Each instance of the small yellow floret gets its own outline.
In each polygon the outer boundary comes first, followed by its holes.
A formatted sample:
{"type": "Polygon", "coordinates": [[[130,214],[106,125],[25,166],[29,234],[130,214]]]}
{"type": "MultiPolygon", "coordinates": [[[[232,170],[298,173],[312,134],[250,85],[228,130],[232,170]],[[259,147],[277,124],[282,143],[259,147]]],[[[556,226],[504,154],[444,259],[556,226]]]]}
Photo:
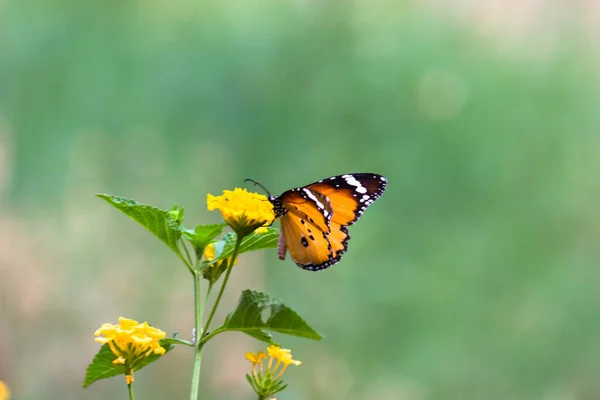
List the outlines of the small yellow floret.
{"type": "Polygon", "coordinates": [[[301,364],[301,361],[295,360],[292,359],[292,355],[291,354],[287,354],[283,353],[285,354],[281,354],[279,360],[280,361],[285,365],[293,364],[297,366],[301,364]]]}
{"type": "Polygon", "coordinates": [[[282,349],[278,346],[274,345],[270,345],[267,349],[269,356],[279,360],[284,354],[291,354],[291,350],[287,349],[282,349]]]}
{"type": "Polygon", "coordinates": [[[245,356],[247,360],[254,364],[260,363],[262,359],[266,359],[268,357],[267,356],[264,352],[260,351],[261,352],[255,353],[247,352],[245,356]]]}
{"type": "Polygon", "coordinates": [[[113,364],[117,365],[118,364],[125,364],[126,361],[125,358],[121,357],[116,358],[118,359],[113,360],[113,364]]]}

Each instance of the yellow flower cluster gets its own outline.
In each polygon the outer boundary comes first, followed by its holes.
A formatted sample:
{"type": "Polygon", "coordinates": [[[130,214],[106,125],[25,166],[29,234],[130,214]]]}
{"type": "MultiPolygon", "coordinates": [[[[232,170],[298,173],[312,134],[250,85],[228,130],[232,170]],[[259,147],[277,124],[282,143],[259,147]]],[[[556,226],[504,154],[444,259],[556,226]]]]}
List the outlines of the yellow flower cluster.
{"type": "Polygon", "coordinates": [[[120,317],[119,324],[115,325],[108,323],[103,324],[95,333],[95,341],[102,344],[108,344],[110,349],[117,358],[112,362],[115,364],[123,364],[130,373],[127,374],[126,379],[128,384],[133,381],[133,368],[136,363],[153,353],[161,355],[165,353],[165,349],[160,345],[159,340],[165,338],[166,333],[153,327],[149,326],[147,322],[139,323],[138,321],[120,317]]]}
{"type": "Polygon", "coordinates": [[[228,190],[223,190],[223,195],[219,196],[207,195],[207,206],[209,211],[217,209],[220,211],[226,223],[239,235],[244,236],[259,228],[271,224],[275,217],[273,206],[266,196],[256,193],[250,193],[246,189],[236,188],[232,191],[228,190]]]}
{"type": "MultiPolygon", "coordinates": [[[[267,349],[269,359],[265,372],[264,370],[265,375],[269,374],[272,380],[278,380],[283,374],[289,365],[292,364],[297,366],[301,364],[301,361],[295,360],[292,359],[291,350],[287,349],[282,349],[278,346],[274,345],[270,345],[267,349]],[[278,362],[273,366],[274,359],[278,362]]],[[[256,379],[258,373],[255,367],[259,366],[259,371],[262,375],[263,371],[262,359],[267,359],[267,354],[261,351],[257,353],[246,352],[245,358],[253,364],[253,374],[256,379]]]]}

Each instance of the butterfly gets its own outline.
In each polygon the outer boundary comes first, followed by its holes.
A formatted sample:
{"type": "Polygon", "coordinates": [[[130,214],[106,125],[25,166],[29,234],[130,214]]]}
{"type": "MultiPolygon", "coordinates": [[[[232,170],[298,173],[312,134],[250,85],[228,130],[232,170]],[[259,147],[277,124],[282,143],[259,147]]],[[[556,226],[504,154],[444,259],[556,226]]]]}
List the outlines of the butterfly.
{"type": "Polygon", "coordinates": [[[387,179],[380,175],[372,173],[356,173],[335,176],[318,181],[305,186],[288,190],[278,196],[268,195],[268,200],[272,203],[276,217],[280,219],[280,232],[278,244],[279,259],[285,260],[288,249],[295,263],[301,268],[312,271],[323,270],[338,262],[347,250],[350,237],[347,227],[355,223],[363,213],[386,189],[387,179]]]}

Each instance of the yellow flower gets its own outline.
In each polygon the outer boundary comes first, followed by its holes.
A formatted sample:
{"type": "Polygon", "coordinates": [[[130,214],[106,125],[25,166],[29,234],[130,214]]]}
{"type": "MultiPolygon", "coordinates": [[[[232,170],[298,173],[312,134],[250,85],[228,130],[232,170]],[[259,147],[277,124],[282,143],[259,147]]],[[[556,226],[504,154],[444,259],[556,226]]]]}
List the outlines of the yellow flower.
{"type": "MultiPolygon", "coordinates": [[[[216,252],[215,253],[214,243],[209,243],[205,248],[204,252],[204,256],[206,260],[210,262],[211,260],[215,258],[216,252]]],[[[226,259],[215,262],[209,266],[218,268],[227,260],[227,264],[231,263],[231,257],[226,258],[226,259]]],[[[233,265],[237,264],[237,257],[236,259],[233,264],[233,265]]]]}
{"type": "Polygon", "coordinates": [[[247,376],[255,392],[264,398],[272,396],[276,393],[284,389],[286,385],[280,379],[287,368],[290,364],[301,365],[300,361],[292,359],[291,350],[287,349],[281,349],[279,346],[271,345],[266,349],[269,356],[268,364],[264,371],[262,360],[267,358],[267,354],[261,351],[255,354],[250,352],[246,352],[246,359],[252,363],[252,376],[247,376]],[[272,364],[276,361],[275,365],[272,364]],[[257,365],[259,368],[257,371],[257,365]]]}
{"type": "Polygon", "coordinates": [[[288,349],[282,349],[278,346],[274,345],[270,345],[269,347],[268,345],[267,351],[270,357],[274,358],[279,359],[282,354],[289,354],[291,351],[288,349]]]}
{"type": "Polygon", "coordinates": [[[250,352],[247,352],[245,356],[247,360],[254,364],[262,363],[261,362],[261,360],[267,358],[267,355],[263,352],[261,351],[255,354],[250,352]]]}
{"type": "Polygon", "coordinates": [[[95,333],[95,341],[102,344],[108,344],[110,349],[116,357],[112,364],[119,365],[124,365],[126,374],[126,380],[129,385],[133,379],[133,370],[141,361],[152,353],[160,355],[165,354],[165,349],[160,345],[159,340],[165,338],[166,333],[158,329],[149,326],[147,322],[139,323],[138,321],[120,317],[118,325],[113,325],[109,323],[104,323],[95,333]]]}
{"type": "Polygon", "coordinates": [[[292,359],[292,355],[290,354],[282,354],[279,359],[280,362],[284,364],[284,367],[286,367],[290,364],[295,364],[293,365],[297,366],[301,364],[301,361],[295,360],[292,359]]]}
{"type": "Polygon", "coordinates": [[[223,190],[223,195],[219,196],[207,195],[207,206],[209,211],[219,209],[225,221],[238,235],[245,236],[257,229],[263,226],[268,225],[274,220],[275,216],[273,206],[266,196],[256,193],[251,193],[244,189],[236,188],[232,191],[228,190],[223,190]]]}
{"type": "Polygon", "coordinates": [[[285,371],[290,364],[293,364],[297,366],[301,364],[301,362],[297,360],[292,360],[291,350],[287,349],[283,349],[275,345],[271,345],[266,349],[270,357],[268,365],[268,369],[275,372],[280,365],[280,364],[284,364],[282,368],[279,372],[275,379],[277,379],[282,376],[285,371]],[[272,369],[272,364],[274,360],[277,360],[277,364],[272,369]]]}
{"type": "Polygon", "coordinates": [[[0,400],[9,400],[11,396],[11,393],[8,387],[4,382],[0,380],[0,400]]]}

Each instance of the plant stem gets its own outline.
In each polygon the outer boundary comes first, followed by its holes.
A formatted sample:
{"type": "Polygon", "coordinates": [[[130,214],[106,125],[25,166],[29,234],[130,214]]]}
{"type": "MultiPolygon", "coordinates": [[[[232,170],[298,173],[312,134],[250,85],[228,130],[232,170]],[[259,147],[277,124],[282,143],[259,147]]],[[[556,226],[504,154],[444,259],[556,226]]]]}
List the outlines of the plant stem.
{"type": "MultiPolygon", "coordinates": [[[[238,255],[239,250],[241,243],[241,238],[238,234],[236,241],[236,244],[227,269],[224,280],[216,299],[208,319],[206,323],[204,328],[204,332],[207,332],[210,324],[212,320],[222,297],[223,293],[233,269],[233,265],[234,265],[238,255]]],[[[200,335],[200,340],[202,337],[200,335]]]]}
{"type": "Polygon", "coordinates": [[[207,341],[211,339],[218,334],[223,332],[218,330],[213,330],[213,331],[204,335],[200,340],[200,345],[203,346],[207,341]]]}
{"type": "Polygon", "coordinates": [[[192,259],[189,252],[184,240],[182,239],[180,239],[181,247],[183,247],[185,254],[190,265],[192,264],[192,259]]]}
{"type": "Polygon", "coordinates": [[[129,398],[130,400],[134,400],[133,386],[133,382],[132,382],[127,385],[128,386],[128,390],[129,398]]]}
{"type": "Polygon", "coordinates": [[[195,347],[194,360],[190,398],[192,400],[196,400],[198,397],[202,356],[202,346],[199,342],[203,335],[202,326],[202,318],[203,310],[200,286],[202,277],[200,271],[199,273],[196,269],[193,274],[194,280],[194,289],[195,333],[194,349],[195,347]]]}
{"type": "Polygon", "coordinates": [[[233,268],[232,267],[238,255],[241,243],[241,237],[238,235],[233,253],[231,258],[231,262],[226,273],[224,280],[204,328],[202,329],[203,304],[201,299],[200,286],[202,275],[198,270],[198,266],[200,261],[200,257],[197,257],[196,267],[193,272],[194,279],[195,323],[195,340],[194,344],[195,350],[193,371],[190,398],[190,400],[198,400],[202,354],[203,347],[206,342],[201,340],[207,330],[212,319],[219,304],[230,275],[233,268]]]}

